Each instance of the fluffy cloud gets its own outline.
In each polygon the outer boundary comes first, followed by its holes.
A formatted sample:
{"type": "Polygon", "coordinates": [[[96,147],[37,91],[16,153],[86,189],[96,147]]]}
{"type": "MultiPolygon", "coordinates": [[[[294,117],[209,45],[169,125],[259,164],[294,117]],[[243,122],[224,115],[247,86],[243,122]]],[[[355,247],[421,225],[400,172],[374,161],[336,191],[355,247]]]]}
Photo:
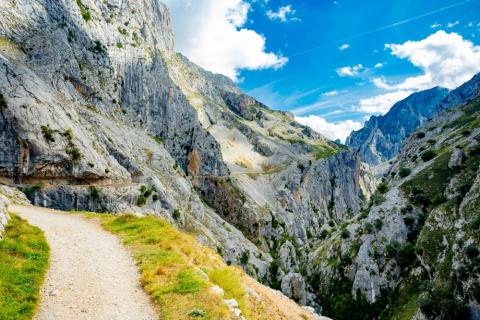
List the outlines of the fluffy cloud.
{"type": "Polygon", "coordinates": [[[355,77],[359,75],[362,70],[364,70],[364,66],[362,64],[358,64],[358,65],[352,67],[348,66],[336,69],[337,74],[341,77],[347,77],[345,76],[355,77]]]}
{"type": "Polygon", "coordinates": [[[389,111],[392,106],[397,102],[404,99],[408,96],[414,92],[412,91],[407,91],[402,90],[393,92],[383,94],[369,98],[363,99],[360,100],[360,104],[357,111],[368,113],[377,113],[384,114],[389,111]]]}
{"type": "Polygon", "coordinates": [[[322,134],[328,138],[332,140],[340,139],[344,143],[350,132],[354,130],[359,130],[363,125],[359,122],[348,120],[335,123],[329,123],[323,118],[319,116],[313,115],[303,117],[296,117],[295,120],[302,124],[310,127],[314,130],[322,134]]]}
{"type": "Polygon", "coordinates": [[[171,11],[177,49],[194,62],[210,71],[223,74],[235,80],[238,80],[239,70],[244,69],[254,70],[268,68],[281,68],[289,59],[270,52],[266,52],[266,38],[253,30],[242,28],[247,20],[250,5],[244,0],[199,0],[195,1],[185,0],[164,0],[171,11]]]}
{"type": "Polygon", "coordinates": [[[375,64],[374,68],[377,69],[383,68],[384,67],[384,63],[378,63],[376,64],[375,64]]]}
{"type": "Polygon", "coordinates": [[[282,22],[284,22],[288,21],[288,16],[290,15],[294,15],[296,11],[293,9],[291,5],[287,5],[285,6],[279,7],[277,11],[268,10],[266,13],[268,17],[272,20],[278,20],[282,22]]]}
{"type": "Polygon", "coordinates": [[[346,44],[342,44],[338,49],[341,51],[343,51],[351,47],[350,46],[348,43],[344,43],[346,44]]]}
{"type": "Polygon", "coordinates": [[[471,42],[465,39],[460,35],[456,33],[449,33],[441,30],[420,41],[408,41],[402,44],[387,44],[385,47],[391,50],[392,55],[403,59],[407,59],[414,65],[423,71],[422,75],[406,78],[403,82],[395,84],[391,84],[383,78],[374,79],[374,84],[383,89],[390,90],[422,90],[436,86],[440,86],[452,89],[457,87],[467,81],[480,71],[480,46],[476,46],[471,42]]]}

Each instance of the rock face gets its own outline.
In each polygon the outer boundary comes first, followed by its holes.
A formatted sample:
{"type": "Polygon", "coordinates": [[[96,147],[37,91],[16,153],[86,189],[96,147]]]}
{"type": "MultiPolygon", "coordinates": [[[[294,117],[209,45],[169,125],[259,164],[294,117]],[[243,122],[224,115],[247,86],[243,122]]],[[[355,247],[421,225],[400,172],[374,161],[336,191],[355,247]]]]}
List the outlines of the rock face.
{"type": "Polygon", "coordinates": [[[360,155],[363,161],[375,165],[390,159],[398,153],[405,139],[422,124],[437,113],[440,109],[438,107],[438,103],[447,96],[449,90],[437,87],[432,89],[416,93],[397,103],[384,116],[372,116],[365,124],[364,128],[357,131],[352,132],[345,143],[352,148],[360,149],[360,155]]]}
{"type": "Polygon", "coordinates": [[[7,198],[2,195],[0,195],[0,240],[2,239],[2,235],[8,222],[10,218],[7,211],[7,207],[9,203],[9,202],[8,198],[7,198]]]}
{"type": "Polygon", "coordinates": [[[0,1],[0,178],[7,183],[23,187],[33,204],[66,210],[84,210],[115,213],[132,212],[161,216],[197,235],[198,239],[221,252],[227,262],[242,264],[249,273],[278,289],[287,274],[298,274],[307,267],[305,251],[320,238],[322,227],[331,220],[337,223],[357,213],[370,192],[371,176],[357,154],[349,152],[310,129],[295,122],[291,114],[273,110],[244,94],[228,78],[205,71],[175,52],[168,9],[158,0],[70,0],[64,1],[30,0],[0,1]]]}
{"type": "Polygon", "coordinates": [[[8,206],[13,203],[20,204],[28,204],[29,202],[23,193],[13,188],[11,188],[5,185],[0,184],[0,240],[2,239],[2,235],[8,222],[10,218],[8,211],[8,206]]]}

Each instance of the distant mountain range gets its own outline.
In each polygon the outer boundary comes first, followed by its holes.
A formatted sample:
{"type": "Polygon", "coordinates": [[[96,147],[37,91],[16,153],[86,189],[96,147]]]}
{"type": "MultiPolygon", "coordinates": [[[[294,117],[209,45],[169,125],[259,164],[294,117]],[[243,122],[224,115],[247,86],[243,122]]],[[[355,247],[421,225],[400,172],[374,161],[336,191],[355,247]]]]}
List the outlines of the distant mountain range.
{"type": "Polygon", "coordinates": [[[359,150],[360,156],[364,162],[375,165],[388,160],[397,155],[407,137],[425,122],[441,111],[454,107],[469,101],[474,98],[479,96],[480,86],[480,74],[478,74],[457,89],[450,91],[444,88],[438,87],[415,93],[403,100],[398,102],[391,108],[389,112],[382,116],[373,116],[366,122],[364,127],[357,131],[353,131],[347,139],[345,144],[354,149],[359,150]]]}

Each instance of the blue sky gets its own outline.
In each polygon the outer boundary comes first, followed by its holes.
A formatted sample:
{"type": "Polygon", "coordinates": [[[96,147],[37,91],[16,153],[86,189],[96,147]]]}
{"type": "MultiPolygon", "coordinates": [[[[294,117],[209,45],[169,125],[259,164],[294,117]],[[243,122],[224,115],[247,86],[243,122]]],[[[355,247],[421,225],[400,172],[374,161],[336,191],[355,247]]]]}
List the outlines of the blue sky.
{"type": "Polygon", "coordinates": [[[359,128],[369,116],[386,112],[393,103],[413,92],[438,85],[452,88],[462,83],[480,69],[480,0],[459,1],[447,0],[360,1],[348,0],[268,0],[197,0],[205,14],[216,18],[199,20],[197,26],[191,17],[192,10],[200,11],[188,0],[166,0],[172,11],[177,48],[195,62],[212,71],[223,73],[235,79],[243,90],[273,108],[293,111],[300,121],[333,138],[344,139],[350,130],[359,128]],[[219,20],[221,15],[226,16],[226,23],[219,20]],[[264,39],[262,48],[259,37],[264,39]],[[206,25],[211,21],[210,30],[206,25]],[[191,28],[184,27],[190,22],[191,28]]]}

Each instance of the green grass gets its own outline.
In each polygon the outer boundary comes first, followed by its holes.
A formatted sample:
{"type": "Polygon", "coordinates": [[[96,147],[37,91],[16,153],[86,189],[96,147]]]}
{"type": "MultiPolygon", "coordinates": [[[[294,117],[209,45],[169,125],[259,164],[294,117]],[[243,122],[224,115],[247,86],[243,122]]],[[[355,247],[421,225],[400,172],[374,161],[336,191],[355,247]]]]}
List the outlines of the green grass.
{"type": "MultiPolygon", "coordinates": [[[[102,224],[106,230],[118,235],[133,252],[141,273],[142,284],[160,310],[162,319],[190,319],[189,314],[194,310],[202,310],[205,314],[201,319],[228,319],[229,309],[222,301],[221,297],[213,293],[208,289],[215,283],[207,276],[211,274],[215,277],[215,282],[228,293],[231,280],[240,283],[240,274],[237,268],[226,266],[218,255],[211,250],[198,244],[192,236],[180,232],[164,220],[152,217],[141,217],[128,216],[115,217],[108,215],[101,215],[102,224]],[[228,279],[219,276],[225,269],[230,270],[228,279]]],[[[243,309],[246,314],[248,305],[243,305],[243,309]]]]}
{"type": "Polygon", "coordinates": [[[41,230],[30,225],[24,220],[15,215],[11,215],[11,219],[5,231],[4,239],[0,241],[0,320],[16,320],[31,319],[35,311],[39,296],[39,292],[44,279],[49,262],[49,247],[41,230]]]}
{"type": "Polygon", "coordinates": [[[315,147],[316,151],[315,152],[315,159],[317,160],[330,157],[337,153],[337,150],[333,148],[328,145],[320,145],[315,147]]]}
{"type": "Polygon", "coordinates": [[[401,185],[402,190],[415,205],[427,208],[441,204],[444,191],[450,179],[453,175],[453,171],[447,166],[451,156],[451,151],[448,152],[445,152],[436,158],[431,165],[424,169],[411,179],[401,185]]]}

